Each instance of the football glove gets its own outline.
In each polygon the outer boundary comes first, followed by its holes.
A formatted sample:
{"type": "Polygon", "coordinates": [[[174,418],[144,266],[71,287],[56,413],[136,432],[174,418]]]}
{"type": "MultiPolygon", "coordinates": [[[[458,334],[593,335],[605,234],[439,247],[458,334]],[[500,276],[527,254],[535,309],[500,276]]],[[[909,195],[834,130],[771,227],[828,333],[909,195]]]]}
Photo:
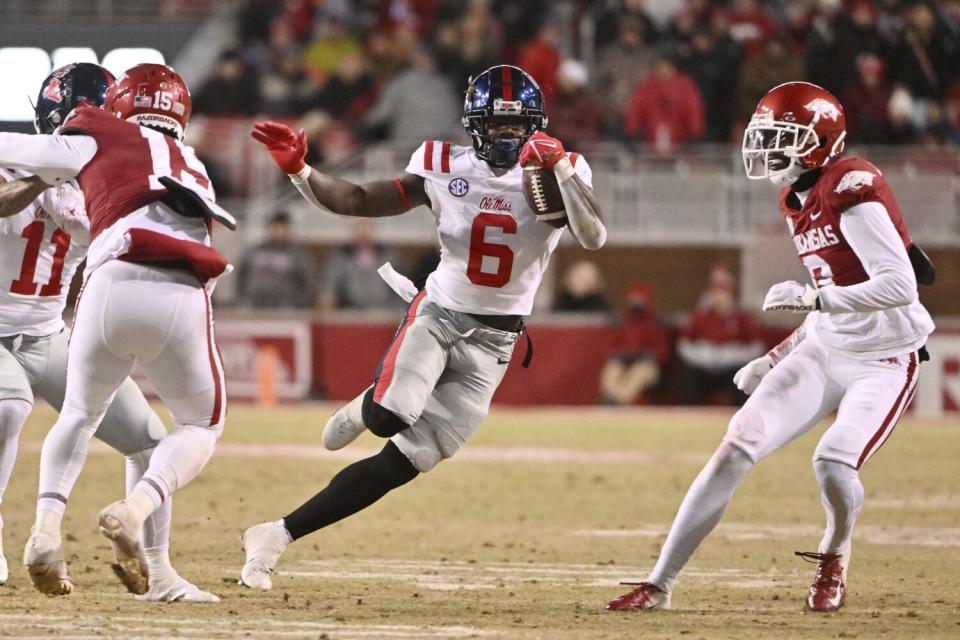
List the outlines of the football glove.
{"type": "Polygon", "coordinates": [[[808,284],[804,285],[794,281],[785,281],[772,286],[766,294],[762,307],[763,311],[782,310],[801,313],[813,311],[819,308],[818,292],[808,284]]]}
{"type": "Polygon", "coordinates": [[[751,361],[738,370],[733,377],[733,381],[739,390],[748,395],[752,394],[756,390],[764,376],[771,371],[775,364],[774,359],[768,354],[751,361]]]}
{"type": "Polygon", "coordinates": [[[295,134],[289,126],[279,123],[268,121],[254,123],[254,130],[251,134],[254,139],[263,144],[277,166],[287,174],[298,174],[305,166],[305,158],[308,146],[304,129],[300,129],[299,134],[295,134]]]}
{"type": "Polygon", "coordinates": [[[566,155],[562,143],[557,139],[540,132],[535,132],[522,147],[519,162],[522,168],[532,164],[550,170],[566,155]]]}

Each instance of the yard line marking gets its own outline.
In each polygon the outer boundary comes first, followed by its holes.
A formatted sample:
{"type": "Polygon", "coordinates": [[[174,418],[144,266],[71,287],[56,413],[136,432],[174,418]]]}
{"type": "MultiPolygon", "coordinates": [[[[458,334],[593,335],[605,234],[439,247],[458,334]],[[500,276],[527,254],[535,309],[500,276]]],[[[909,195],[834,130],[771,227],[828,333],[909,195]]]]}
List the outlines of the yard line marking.
{"type": "MultiPolygon", "coordinates": [[[[613,464],[630,464],[645,465],[669,462],[697,464],[703,463],[706,458],[703,454],[660,451],[585,451],[573,449],[526,447],[505,447],[475,446],[466,447],[449,461],[455,462],[488,463],[522,462],[526,463],[613,464]]],[[[376,448],[357,447],[335,451],[329,451],[320,446],[272,444],[220,443],[215,454],[216,458],[261,459],[286,458],[290,459],[353,460],[374,455],[380,451],[376,448]]],[[[88,454],[116,454],[116,451],[99,441],[91,441],[88,454]]],[[[32,441],[20,443],[21,451],[39,452],[43,442],[32,441]]]]}
{"type": "MultiPolygon", "coordinates": [[[[868,543],[882,545],[899,545],[941,547],[960,547],[960,528],[930,528],[905,526],[859,525],[854,529],[853,538],[868,543]]],[[[819,540],[823,531],[822,526],[809,524],[731,523],[718,525],[716,532],[730,540],[745,541],[807,537],[819,540]]],[[[587,529],[575,531],[574,535],[593,537],[661,537],[667,535],[669,524],[632,529],[587,529]]]]}

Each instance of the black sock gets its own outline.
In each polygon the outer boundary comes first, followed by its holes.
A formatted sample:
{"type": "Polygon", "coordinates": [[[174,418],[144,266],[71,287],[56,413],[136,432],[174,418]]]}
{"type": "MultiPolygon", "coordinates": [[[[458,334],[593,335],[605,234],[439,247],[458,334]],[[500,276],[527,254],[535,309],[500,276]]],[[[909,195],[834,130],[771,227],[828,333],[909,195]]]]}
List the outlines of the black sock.
{"type": "Polygon", "coordinates": [[[347,517],[371,505],[391,490],[403,485],[415,478],[420,473],[393,442],[389,442],[378,454],[351,464],[335,475],[327,486],[283,519],[290,536],[295,540],[347,517]]]}

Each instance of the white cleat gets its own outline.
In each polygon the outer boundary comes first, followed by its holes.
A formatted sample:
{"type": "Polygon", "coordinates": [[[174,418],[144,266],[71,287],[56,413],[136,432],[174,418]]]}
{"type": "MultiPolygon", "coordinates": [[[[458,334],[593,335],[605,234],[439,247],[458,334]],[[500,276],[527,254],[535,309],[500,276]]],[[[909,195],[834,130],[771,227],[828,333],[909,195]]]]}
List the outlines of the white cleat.
{"type": "Polygon", "coordinates": [[[33,533],[27,541],[24,553],[23,563],[27,569],[31,581],[35,588],[43,594],[52,596],[71,594],[74,585],[63,556],[63,550],[60,540],[43,533],[33,533]]]}
{"type": "Polygon", "coordinates": [[[116,561],[111,567],[119,579],[130,592],[138,595],[147,594],[149,587],[149,570],[141,542],[142,524],[138,525],[125,501],[121,500],[110,504],[100,512],[98,521],[101,534],[111,543],[116,561]]]}
{"type": "Polygon", "coordinates": [[[246,555],[246,561],[241,571],[240,584],[253,588],[268,590],[272,587],[271,575],[277,562],[291,540],[282,521],[264,523],[250,527],[241,535],[241,543],[246,555]]]}
{"type": "Polygon", "coordinates": [[[184,603],[215,603],[220,601],[219,597],[212,593],[204,591],[180,576],[172,570],[168,573],[152,574],[150,578],[150,585],[147,593],[134,596],[137,600],[145,602],[184,603]]]}
{"type": "Polygon", "coordinates": [[[328,420],[322,435],[323,446],[330,451],[339,450],[354,441],[366,428],[362,421],[362,405],[366,390],[339,410],[328,420]]]}
{"type": "Polygon", "coordinates": [[[9,577],[9,570],[8,563],[4,555],[0,552],[0,586],[6,583],[9,577]]]}

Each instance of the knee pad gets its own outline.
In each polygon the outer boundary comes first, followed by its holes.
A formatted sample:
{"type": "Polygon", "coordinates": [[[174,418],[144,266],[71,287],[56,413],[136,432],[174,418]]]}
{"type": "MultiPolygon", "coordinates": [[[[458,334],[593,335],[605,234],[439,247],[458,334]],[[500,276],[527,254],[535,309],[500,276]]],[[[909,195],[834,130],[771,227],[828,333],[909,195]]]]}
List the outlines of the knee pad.
{"type": "Polygon", "coordinates": [[[756,458],[758,449],[765,439],[766,432],[764,418],[760,412],[750,408],[742,408],[730,419],[725,439],[746,454],[752,459],[756,458]]]}
{"type": "Polygon", "coordinates": [[[362,405],[361,414],[364,424],[372,433],[383,438],[390,438],[409,426],[393,413],[376,403],[373,399],[373,388],[370,388],[364,396],[362,405]]]}

